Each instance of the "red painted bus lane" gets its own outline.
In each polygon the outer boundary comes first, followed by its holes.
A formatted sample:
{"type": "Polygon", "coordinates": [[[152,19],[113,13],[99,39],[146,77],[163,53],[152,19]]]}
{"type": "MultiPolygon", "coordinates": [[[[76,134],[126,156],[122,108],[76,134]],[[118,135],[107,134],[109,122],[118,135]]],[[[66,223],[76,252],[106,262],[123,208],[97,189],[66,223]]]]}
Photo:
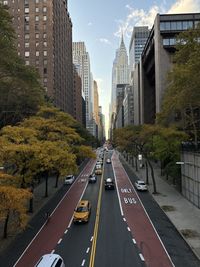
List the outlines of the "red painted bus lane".
{"type": "Polygon", "coordinates": [[[174,266],[157,233],[146,212],[138,197],[138,196],[123,167],[119,160],[116,152],[115,151],[112,158],[113,168],[117,184],[118,192],[122,213],[125,218],[133,236],[136,241],[140,251],[142,254],[148,267],[169,267],[174,266]]]}
{"type": "Polygon", "coordinates": [[[19,267],[33,267],[42,255],[52,252],[60,239],[69,225],[75,208],[78,202],[86,188],[88,179],[86,178],[93,170],[95,164],[95,160],[90,160],[84,169],[81,173],[77,178],[74,183],[55,209],[48,223],[42,227],[38,233],[26,249],[20,258],[14,266],[19,267]]]}

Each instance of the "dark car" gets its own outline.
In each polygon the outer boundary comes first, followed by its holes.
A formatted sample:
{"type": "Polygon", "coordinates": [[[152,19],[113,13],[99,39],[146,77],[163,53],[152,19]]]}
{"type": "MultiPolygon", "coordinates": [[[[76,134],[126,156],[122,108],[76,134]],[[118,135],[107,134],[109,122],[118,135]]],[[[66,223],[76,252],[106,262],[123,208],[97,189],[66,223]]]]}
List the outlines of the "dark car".
{"type": "Polygon", "coordinates": [[[111,178],[107,178],[106,180],[105,178],[104,187],[105,185],[105,190],[108,190],[106,189],[111,190],[115,189],[115,184],[113,179],[111,178]]]}
{"type": "Polygon", "coordinates": [[[89,177],[89,183],[96,183],[97,179],[95,175],[96,174],[91,174],[89,177]]]}

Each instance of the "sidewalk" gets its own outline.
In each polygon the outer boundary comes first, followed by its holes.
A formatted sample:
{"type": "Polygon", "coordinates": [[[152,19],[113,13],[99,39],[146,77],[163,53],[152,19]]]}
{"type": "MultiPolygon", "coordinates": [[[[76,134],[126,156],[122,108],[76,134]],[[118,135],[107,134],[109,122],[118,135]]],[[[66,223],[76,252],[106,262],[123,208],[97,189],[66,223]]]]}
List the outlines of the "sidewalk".
{"type": "MultiPolygon", "coordinates": [[[[175,189],[173,185],[171,185],[166,181],[164,177],[161,177],[160,172],[160,168],[154,165],[154,171],[157,188],[158,194],[152,194],[153,197],[171,221],[182,236],[186,241],[197,256],[200,260],[200,209],[199,209],[193,205],[186,199],[175,189]]],[[[146,172],[145,168],[139,169],[138,173],[130,164],[126,162],[132,169],[138,178],[139,179],[146,180],[146,172]]],[[[150,174],[149,175],[149,180],[150,184],[148,186],[149,192],[153,193],[153,187],[150,174]]]]}

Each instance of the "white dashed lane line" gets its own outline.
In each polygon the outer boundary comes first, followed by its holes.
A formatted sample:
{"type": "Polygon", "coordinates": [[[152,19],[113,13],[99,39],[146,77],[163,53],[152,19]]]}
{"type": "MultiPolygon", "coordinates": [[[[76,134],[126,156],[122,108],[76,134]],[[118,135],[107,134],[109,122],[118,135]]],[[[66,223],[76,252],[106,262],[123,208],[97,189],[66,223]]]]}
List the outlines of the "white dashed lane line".
{"type": "Polygon", "coordinates": [[[85,258],[82,262],[81,266],[84,266],[85,264],[85,258]]]}
{"type": "Polygon", "coordinates": [[[146,261],[145,260],[142,254],[140,252],[139,255],[142,261],[146,261]]]}
{"type": "Polygon", "coordinates": [[[64,233],[67,234],[68,230],[67,228],[64,233]]]}
{"type": "Polygon", "coordinates": [[[90,249],[90,247],[88,247],[86,251],[86,253],[88,253],[90,249]]]}
{"type": "Polygon", "coordinates": [[[62,239],[61,237],[57,244],[60,244],[62,240],[62,239]]]}
{"type": "Polygon", "coordinates": [[[90,240],[91,242],[93,239],[93,235],[90,240]]]}
{"type": "Polygon", "coordinates": [[[51,253],[52,254],[56,251],[54,250],[52,250],[51,253]]]}
{"type": "Polygon", "coordinates": [[[132,239],[133,243],[136,244],[136,240],[134,239],[132,239]]]}
{"type": "Polygon", "coordinates": [[[127,230],[130,232],[131,231],[129,227],[127,227],[127,230]]]}
{"type": "Polygon", "coordinates": [[[126,220],[123,216],[123,219],[126,223],[126,220]]]}

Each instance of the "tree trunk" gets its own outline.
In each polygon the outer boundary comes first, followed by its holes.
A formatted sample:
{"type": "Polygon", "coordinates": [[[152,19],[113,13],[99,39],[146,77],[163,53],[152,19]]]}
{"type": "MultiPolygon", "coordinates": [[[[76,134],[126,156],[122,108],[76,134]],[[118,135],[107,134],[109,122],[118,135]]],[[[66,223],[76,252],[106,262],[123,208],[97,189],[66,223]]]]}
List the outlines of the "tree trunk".
{"type": "Polygon", "coordinates": [[[10,211],[8,211],[5,221],[4,226],[3,238],[5,238],[6,240],[7,236],[8,223],[9,219],[10,211]]]}
{"type": "Polygon", "coordinates": [[[48,172],[45,172],[45,197],[48,197],[48,172]]]}
{"type": "Polygon", "coordinates": [[[153,185],[153,194],[157,194],[156,184],[155,180],[153,167],[150,161],[148,159],[148,163],[149,165],[151,170],[151,174],[153,185]]]}
{"type": "Polygon", "coordinates": [[[59,177],[59,173],[56,173],[56,179],[55,188],[58,188],[58,183],[59,177]]]}
{"type": "Polygon", "coordinates": [[[137,157],[135,157],[135,164],[136,170],[138,173],[138,166],[137,161],[137,157]]]}
{"type": "Polygon", "coordinates": [[[146,169],[146,184],[149,185],[149,181],[148,168],[148,163],[146,159],[145,163],[146,169]]]}

